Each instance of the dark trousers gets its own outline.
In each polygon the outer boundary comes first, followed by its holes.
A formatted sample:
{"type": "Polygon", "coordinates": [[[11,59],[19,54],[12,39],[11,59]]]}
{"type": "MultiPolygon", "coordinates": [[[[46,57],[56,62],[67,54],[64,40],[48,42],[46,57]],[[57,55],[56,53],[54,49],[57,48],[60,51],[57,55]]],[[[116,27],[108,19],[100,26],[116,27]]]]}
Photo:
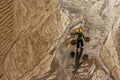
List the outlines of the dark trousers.
{"type": "Polygon", "coordinates": [[[80,44],[82,48],[83,45],[84,47],[83,40],[84,39],[79,39],[81,40],[77,39],[77,48],[80,48],[80,44]]]}

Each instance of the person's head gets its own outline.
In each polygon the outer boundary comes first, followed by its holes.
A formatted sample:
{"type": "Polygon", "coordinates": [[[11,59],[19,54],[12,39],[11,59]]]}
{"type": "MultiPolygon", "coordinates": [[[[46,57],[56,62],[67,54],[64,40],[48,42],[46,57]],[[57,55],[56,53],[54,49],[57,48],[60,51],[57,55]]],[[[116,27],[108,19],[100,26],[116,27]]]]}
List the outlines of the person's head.
{"type": "Polygon", "coordinates": [[[80,28],[79,28],[75,31],[78,33],[83,33],[83,30],[80,28]]]}

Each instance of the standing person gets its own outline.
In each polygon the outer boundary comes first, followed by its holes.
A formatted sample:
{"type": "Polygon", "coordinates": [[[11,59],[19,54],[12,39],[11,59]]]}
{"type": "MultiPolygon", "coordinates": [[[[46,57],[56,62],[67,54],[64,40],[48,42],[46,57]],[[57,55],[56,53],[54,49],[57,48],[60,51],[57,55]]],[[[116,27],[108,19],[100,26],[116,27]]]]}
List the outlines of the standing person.
{"type": "Polygon", "coordinates": [[[77,38],[77,46],[76,44],[77,49],[80,48],[80,44],[82,49],[84,45],[83,38],[84,40],[84,37],[83,30],[80,28],[78,29],[73,33],[70,34],[74,35],[78,35],[77,38]]]}

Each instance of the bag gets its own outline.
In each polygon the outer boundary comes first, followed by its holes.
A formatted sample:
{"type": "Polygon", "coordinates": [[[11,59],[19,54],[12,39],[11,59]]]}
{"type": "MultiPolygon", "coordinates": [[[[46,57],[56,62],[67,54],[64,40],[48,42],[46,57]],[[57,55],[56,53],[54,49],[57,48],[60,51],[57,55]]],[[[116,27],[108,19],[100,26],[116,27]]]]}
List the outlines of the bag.
{"type": "Polygon", "coordinates": [[[77,44],[76,43],[76,39],[74,39],[69,42],[73,45],[77,44]]]}
{"type": "Polygon", "coordinates": [[[90,37],[84,37],[84,41],[87,42],[91,41],[90,40],[90,37]]]}

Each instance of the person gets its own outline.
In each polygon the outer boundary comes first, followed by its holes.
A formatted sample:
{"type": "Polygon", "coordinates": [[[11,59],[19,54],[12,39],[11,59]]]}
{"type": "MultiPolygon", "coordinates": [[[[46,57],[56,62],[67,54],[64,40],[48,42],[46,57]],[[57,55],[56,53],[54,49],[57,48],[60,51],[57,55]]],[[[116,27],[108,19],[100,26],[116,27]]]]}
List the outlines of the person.
{"type": "Polygon", "coordinates": [[[77,46],[76,44],[77,49],[80,48],[80,44],[81,44],[81,48],[85,47],[84,46],[84,44],[83,40],[85,37],[83,33],[83,30],[80,28],[79,28],[73,33],[70,34],[74,35],[78,35],[77,38],[77,46]]]}

